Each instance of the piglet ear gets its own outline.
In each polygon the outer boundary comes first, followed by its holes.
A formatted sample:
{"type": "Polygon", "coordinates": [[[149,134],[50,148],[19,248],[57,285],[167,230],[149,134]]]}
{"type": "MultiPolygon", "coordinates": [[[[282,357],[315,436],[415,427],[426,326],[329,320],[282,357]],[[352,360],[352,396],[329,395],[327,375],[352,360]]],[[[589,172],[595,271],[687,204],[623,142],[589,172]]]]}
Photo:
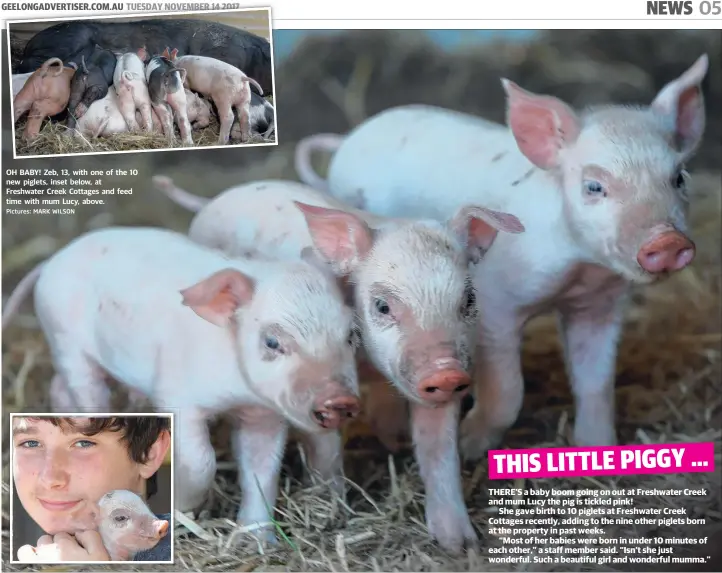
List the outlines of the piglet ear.
{"type": "Polygon", "coordinates": [[[580,132],[580,121],[573,109],[561,100],[551,96],[534,94],[521,88],[515,83],[507,79],[502,79],[502,84],[507,96],[507,123],[513,134],[520,150],[535,166],[546,170],[559,165],[559,151],[575,142],[580,132]]]}
{"type": "Polygon", "coordinates": [[[366,257],[373,245],[374,233],[364,221],[356,215],[340,210],[314,206],[296,201],[293,202],[300,209],[304,216],[315,247],[318,252],[327,262],[331,264],[336,274],[344,275],[349,274],[358,263],[366,257]]]}
{"type": "Polygon", "coordinates": [[[170,59],[169,49],[170,48],[166,47],[162,54],[163,57],[170,59]]]}
{"type": "MultiPolygon", "coordinates": [[[[337,272],[332,263],[322,259],[317,251],[313,247],[307,246],[302,249],[300,255],[301,259],[325,273],[330,273],[334,274],[337,272]]],[[[336,283],[341,291],[346,305],[353,306],[354,302],[354,287],[350,280],[349,274],[336,274],[336,283]]]]}
{"type": "Polygon", "coordinates": [[[179,292],[183,297],[182,304],[190,307],[196,314],[215,325],[222,327],[228,325],[235,312],[242,306],[248,303],[253,297],[255,285],[253,279],[235,269],[225,269],[214,274],[190,287],[179,292]]]}
{"type": "Polygon", "coordinates": [[[173,49],[170,54],[170,59],[173,61],[175,61],[178,55],[178,49],[173,49]]]}
{"type": "Polygon", "coordinates": [[[703,54],[689,69],[676,79],[665,85],[659,92],[650,106],[652,110],[670,118],[675,133],[675,143],[680,152],[687,155],[693,152],[699,144],[704,133],[706,120],[703,94],[701,88],[701,84],[708,71],[708,54],[703,54]]]}
{"type": "Polygon", "coordinates": [[[499,231],[517,234],[525,232],[525,228],[515,215],[477,206],[463,206],[449,222],[449,226],[460,238],[462,243],[466,245],[468,254],[471,261],[476,263],[491,247],[499,231]]]}

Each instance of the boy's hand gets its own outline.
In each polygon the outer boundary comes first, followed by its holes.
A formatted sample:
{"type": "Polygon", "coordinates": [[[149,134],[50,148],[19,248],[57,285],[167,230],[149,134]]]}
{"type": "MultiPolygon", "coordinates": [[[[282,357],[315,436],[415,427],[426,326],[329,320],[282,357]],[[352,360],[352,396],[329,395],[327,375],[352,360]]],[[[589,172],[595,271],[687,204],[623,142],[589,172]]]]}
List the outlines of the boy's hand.
{"type": "Polygon", "coordinates": [[[18,561],[25,563],[54,563],[68,561],[88,562],[97,561],[110,561],[110,557],[102,542],[99,532],[93,530],[78,532],[74,537],[66,533],[60,533],[54,536],[44,535],[38,541],[36,547],[25,545],[18,549],[18,561]]]}

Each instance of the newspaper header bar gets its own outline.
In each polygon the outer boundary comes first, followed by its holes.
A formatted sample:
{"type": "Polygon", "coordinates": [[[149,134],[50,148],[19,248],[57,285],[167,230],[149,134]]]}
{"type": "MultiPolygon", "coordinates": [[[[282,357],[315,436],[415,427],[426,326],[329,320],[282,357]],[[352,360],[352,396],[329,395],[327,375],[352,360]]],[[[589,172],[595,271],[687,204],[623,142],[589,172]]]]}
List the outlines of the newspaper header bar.
{"type": "MultiPolygon", "coordinates": [[[[228,11],[231,6],[238,8],[271,8],[274,28],[283,29],[308,29],[314,27],[327,28],[323,21],[358,20],[380,23],[372,27],[396,27],[388,21],[411,20],[418,22],[418,28],[449,28],[446,22],[454,23],[452,27],[459,27],[459,19],[465,24],[462,28],[488,28],[484,21],[535,21],[533,28],[556,27],[556,23],[573,20],[609,21],[614,22],[637,20],[641,28],[654,21],[672,21],[680,23],[680,28],[687,27],[682,23],[691,22],[693,27],[716,28],[722,18],[722,0],[608,0],[604,2],[583,2],[524,0],[516,0],[499,3],[481,2],[473,4],[465,0],[455,0],[432,4],[416,3],[411,10],[407,3],[372,0],[361,3],[341,3],[330,0],[307,0],[300,2],[289,0],[255,1],[235,3],[199,2],[180,1],[174,2],[129,1],[125,0],[42,1],[13,0],[0,2],[4,28],[6,21],[71,17],[84,18],[106,15],[124,16],[178,12],[228,11]],[[706,25],[711,20],[714,25],[706,25]]],[[[352,29],[359,26],[345,26],[352,29]]]]}

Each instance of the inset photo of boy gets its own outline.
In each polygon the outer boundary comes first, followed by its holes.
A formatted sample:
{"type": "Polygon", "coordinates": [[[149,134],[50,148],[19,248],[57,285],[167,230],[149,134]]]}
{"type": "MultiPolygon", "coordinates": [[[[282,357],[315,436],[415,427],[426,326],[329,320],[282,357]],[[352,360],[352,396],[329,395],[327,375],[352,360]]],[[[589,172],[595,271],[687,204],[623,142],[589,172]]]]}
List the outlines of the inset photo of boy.
{"type": "Polygon", "coordinates": [[[49,563],[68,562],[81,563],[137,561],[172,564],[173,481],[172,476],[172,414],[75,415],[11,414],[12,453],[11,558],[13,563],[49,563]]]}

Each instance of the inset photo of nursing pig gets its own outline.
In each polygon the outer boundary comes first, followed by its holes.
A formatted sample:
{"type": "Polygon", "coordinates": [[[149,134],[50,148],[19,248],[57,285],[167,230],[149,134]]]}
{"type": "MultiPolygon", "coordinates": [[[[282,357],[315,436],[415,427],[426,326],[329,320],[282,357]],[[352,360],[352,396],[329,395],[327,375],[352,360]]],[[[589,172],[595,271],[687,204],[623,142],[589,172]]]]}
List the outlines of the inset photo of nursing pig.
{"type": "Polygon", "coordinates": [[[225,12],[206,12],[199,14],[164,14],[160,16],[9,22],[10,69],[16,158],[59,155],[227,146],[276,145],[273,60],[271,41],[271,12],[267,7],[225,12]]]}
{"type": "MultiPolygon", "coordinates": [[[[73,563],[136,562],[173,563],[173,527],[172,414],[122,414],[118,415],[52,414],[11,414],[11,562],[16,563],[73,563]]],[[[51,382],[59,397],[68,391],[59,376],[51,382]]]]}

